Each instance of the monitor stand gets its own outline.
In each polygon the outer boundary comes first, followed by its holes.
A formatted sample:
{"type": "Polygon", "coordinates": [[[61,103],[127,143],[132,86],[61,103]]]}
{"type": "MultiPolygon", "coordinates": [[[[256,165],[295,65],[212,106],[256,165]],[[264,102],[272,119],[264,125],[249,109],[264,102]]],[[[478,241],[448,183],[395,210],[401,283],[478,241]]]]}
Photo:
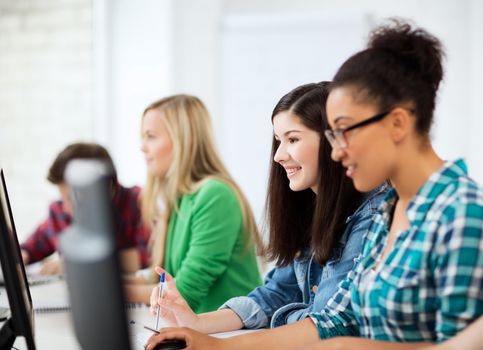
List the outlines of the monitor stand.
{"type": "Polygon", "coordinates": [[[12,320],[13,319],[9,318],[2,324],[0,331],[0,349],[11,349],[15,341],[16,337],[16,335],[12,328],[12,320]]]}
{"type": "Polygon", "coordinates": [[[2,322],[6,320],[10,317],[10,308],[2,307],[0,307],[0,322],[2,322]]]}

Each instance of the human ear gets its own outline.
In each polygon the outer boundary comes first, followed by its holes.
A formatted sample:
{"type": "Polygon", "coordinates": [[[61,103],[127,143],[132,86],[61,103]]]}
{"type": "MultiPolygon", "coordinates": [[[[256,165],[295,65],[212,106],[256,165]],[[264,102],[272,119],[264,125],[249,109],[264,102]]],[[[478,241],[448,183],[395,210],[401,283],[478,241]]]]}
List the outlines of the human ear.
{"type": "Polygon", "coordinates": [[[414,121],[410,114],[408,110],[401,108],[395,108],[391,113],[389,120],[391,131],[391,138],[395,143],[399,143],[403,141],[407,136],[411,128],[413,127],[414,121]]]}

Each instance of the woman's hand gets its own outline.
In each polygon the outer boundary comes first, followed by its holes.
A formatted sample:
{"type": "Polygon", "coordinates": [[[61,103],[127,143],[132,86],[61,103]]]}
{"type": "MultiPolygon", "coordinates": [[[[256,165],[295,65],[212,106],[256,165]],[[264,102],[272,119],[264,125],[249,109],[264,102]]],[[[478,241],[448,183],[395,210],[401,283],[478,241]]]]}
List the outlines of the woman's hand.
{"type": "Polygon", "coordinates": [[[52,260],[48,259],[42,263],[42,265],[40,269],[40,274],[43,275],[59,275],[63,274],[63,265],[62,261],[58,258],[52,260]]]}
{"type": "Polygon", "coordinates": [[[159,285],[152,289],[150,300],[151,305],[150,310],[153,315],[157,315],[158,309],[159,307],[159,314],[169,326],[178,327],[189,327],[198,330],[199,317],[190,307],[186,301],[179,292],[176,287],[176,283],[174,278],[160,267],[156,267],[155,270],[160,276],[164,271],[165,275],[165,281],[163,289],[162,297],[158,299],[159,289],[159,285]]]}
{"type": "Polygon", "coordinates": [[[184,340],[186,343],[186,349],[192,350],[203,349],[207,349],[214,350],[223,349],[223,340],[206,335],[193,330],[188,328],[167,328],[161,329],[159,334],[154,335],[150,338],[145,346],[145,350],[150,350],[154,349],[157,344],[164,340],[171,339],[175,339],[184,340]]]}

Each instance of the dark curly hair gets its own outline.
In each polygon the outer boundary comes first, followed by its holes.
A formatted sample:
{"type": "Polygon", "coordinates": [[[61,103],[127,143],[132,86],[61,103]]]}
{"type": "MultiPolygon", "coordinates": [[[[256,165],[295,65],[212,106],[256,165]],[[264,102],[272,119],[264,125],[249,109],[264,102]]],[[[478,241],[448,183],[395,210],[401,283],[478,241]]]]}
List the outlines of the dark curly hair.
{"type": "Polygon", "coordinates": [[[381,111],[387,110],[399,104],[409,104],[416,118],[416,130],[422,135],[428,135],[431,127],[436,100],[436,94],[443,75],[442,61],[444,54],[441,42],[422,28],[414,28],[408,23],[400,19],[393,18],[388,25],[381,26],[373,30],[370,34],[366,49],[357,53],[351,57],[340,67],[335,76],[331,88],[333,89],[344,86],[354,86],[354,97],[357,101],[377,103],[381,111]]]}

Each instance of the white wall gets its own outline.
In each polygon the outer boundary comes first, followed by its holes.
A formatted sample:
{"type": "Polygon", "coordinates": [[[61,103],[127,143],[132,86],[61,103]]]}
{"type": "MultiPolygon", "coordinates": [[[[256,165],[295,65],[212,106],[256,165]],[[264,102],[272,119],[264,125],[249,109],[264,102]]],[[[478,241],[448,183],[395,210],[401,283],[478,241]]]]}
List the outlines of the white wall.
{"type": "MultiPolygon", "coordinates": [[[[435,147],[443,158],[465,157],[468,161],[471,176],[483,183],[483,163],[478,150],[483,147],[483,141],[479,133],[483,131],[478,98],[483,95],[482,49],[483,23],[482,5],[476,0],[451,1],[429,0],[409,0],[402,2],[378,0],[348,0],[344,1],[324,0],[226,0],[204,8],[204,14],[212,13],[208,16],[200,16],[193,27],[183,26],[182,33],[183,57],[175,56],[174,62],[184,62],[177,69],[177,74],[185,83],[181,86],[189,92],[216,98],[207,102],[214,113],[215,127],[223,155],[232,173],[241,184],[258,216],[262,209],[268,165],[271,110],[281,95],[301,83],[331,79],[334,71],[334,60],[340,64],[351,53],[361,49],[368,32],[367,26],[380,24],[383,18],[397,16],[411,19],[440,38],[446,48],[445,77],[439,93],[433,137],[435,147]],[[216,62],[216,71],[200,69],[199,65],[193,64],[199,51],[199,42],[213,42],[214,37],[217,43],[216,48],[209,46],[202,53],[202,62],[216,62]],[[314,48],[296,53],[304,44],[304,35],[310,37],[314,48]],[[319,67],[312,65],[314,56],[319,59],[319,67]],[[187,84],[183,77],[189,77],[194,84],[187,84]],[[186,62],[186,57],[192,57],[191,64],[186,62]]],[[[185,19],[197,13],[190,1],[177,2],[177,12],[185,19]]]]}
{"type": "Polygon", "coordinates": [[[47,202],[58,197],[55,188],[47,183],[45,179],[48,168],[56,154],[68,143],[80,139],[93,139],[94,121],[92,113],[92,8],[89,0],[68,0],[60,2],[56,0],[24,1],[0,0],[0,167],[4,168],[9,188],[10,196],[19,234],[23,238],[47,213],[47,202]]]}
{"type": "Polygon", "coordinates": [[[110,149],[122,183],[128,185],[143,183],[145,176],[144,163],[140,148],[140,129],[141,115],[145,107],[154,100],[171,93],[174,78],[173,69],[173,17],[172,0],[142,0],[136,1],[126,0],[94,1],[96,14],[94,41],[94,61],[96,65],[96,84],[100,98],[96,100],[96,118],[102,128],[96,136],[110,149]]]}
{"type": "Polygon", "coordinates": [[[232,173],[245,192],[259,218],[263,211],[269,170],[272,133],[271,116],[274,105],[286,93],[295,87],[306,83],[327,80],[334,74],[341,61],[353,53],[354,45],[363,46],[359,33],[368,31],[369,25],[369,17],[359,14],[323,13],[325,14],[275,15],[265,14],[253,15],[243,14],[225,16],[219,27],[220,47],[218,51],[219,69],[217,76],[218,100],[218,121],[215,126],[223,157],[232,173]]]}
{"type": "Polygon", "coordinates": [[[469,113],[468,120],[459,120],[464,126],[465,133],[468,137],[466,154],[471,167],[472,175],[481,183],[483,183],[483,159],[482,155],[483,141],[483,117],[481,101],[483,94],[483,28],[483,2],[476,0],[471,0],[469,11],[468,32],[469,52],[467,53],[468,61],[467,69],[468,69],[470,79],[461,87],[470,111],[469,113]]]}
{"type": "Polygon", "coordinates": [[[281,95],[301,83],[330,79],[337,65],[350,53],[361,49],[370,25],[380,23],[381,18],[396,15],[412,19],[439,37],[447,48],[446,77],[440,92],[433,137],[438,150],[443,158],[467,157],[472,175],[483,183],[483,165],[480,154],[483,144],[479,99],[483,96],[483,3],[478,0],[407,0],[402,2],[379,0],[141,0],[64,0],[22,1],[0,0],[0,165],[6,168],[19,233],[23,235],[45,215],[48,200],[55,197],[55,190],[44,179],[47,169],[56,153],[67,143],[80,139],[93,139],[105,144],[114,156],[121,181],[127,184],[144,183],[145,169],[139,145],[140,114],[147,104],[165,95],[183,92],[201,96],[212,113],[219,145],[231,172],[240,183],[259,217],[263,206],[271,130],[270,119],[271,110],[281,95]],[[308,35],[305,42],[299,35],[308,35]]]}

